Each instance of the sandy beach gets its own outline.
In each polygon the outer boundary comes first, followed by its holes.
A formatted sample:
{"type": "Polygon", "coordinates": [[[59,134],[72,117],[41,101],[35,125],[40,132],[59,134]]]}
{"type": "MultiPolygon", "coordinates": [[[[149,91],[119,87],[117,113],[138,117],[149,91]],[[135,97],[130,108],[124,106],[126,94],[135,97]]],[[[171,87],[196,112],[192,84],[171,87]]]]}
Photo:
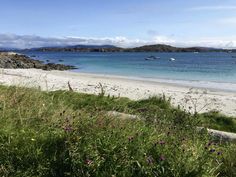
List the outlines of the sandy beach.
{"type": "Polygon", "coordinates": [[[147,98],[151,96],[159,96],[164,94],[168,97],[171,97],[171,101],[174,106],[180,105],[182,108],[192,112],[195,110],[198,112],[204,112],[212,110],[217,110],[229,116],[236,116],[236,92],[232,92],[226,91],[198,88],[170,83],[164,83],[152,80],[144,80],[140,79],[116,76],[81,73],[70,72],[66,71],[46,71],[35,69],[0,69],[0,84],[5,85],[11,85],[31,87],[42,88],[40,89],[48,91],[59,90],[69,90],[68,81],[74,91],[93,94],[99,94],[102,87],[107,95],[125,97],[136,100],[147,98]]]}

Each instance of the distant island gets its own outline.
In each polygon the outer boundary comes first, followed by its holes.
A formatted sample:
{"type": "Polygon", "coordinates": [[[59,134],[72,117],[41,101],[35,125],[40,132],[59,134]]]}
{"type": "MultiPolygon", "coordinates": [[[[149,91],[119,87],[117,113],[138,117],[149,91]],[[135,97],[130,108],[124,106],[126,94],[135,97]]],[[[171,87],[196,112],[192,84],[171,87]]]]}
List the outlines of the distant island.
{"type": "Polygon", "coordinates": [[[175,47],[168,45],[161,44],[157,44],[155,45],[147,45],[138,47],[130,48],[123,48],[111,45],[76,45],[72,46],[54,47],[44,47],[40,48],[26,49],[27,50],[40,51],[44,52],[48,52],[52,51],[53,52],[236,52],[235,48],[234,50],[227,49],[213,48],[203,47],[189,47],[187,48],[175,47]]]}

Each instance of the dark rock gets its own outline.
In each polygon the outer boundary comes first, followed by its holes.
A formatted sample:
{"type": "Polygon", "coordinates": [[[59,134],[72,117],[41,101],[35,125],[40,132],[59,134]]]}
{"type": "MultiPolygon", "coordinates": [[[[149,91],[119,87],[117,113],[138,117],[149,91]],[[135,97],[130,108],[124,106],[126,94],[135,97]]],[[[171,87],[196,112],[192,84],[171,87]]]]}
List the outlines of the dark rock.
{"type": "Polygon", "coordinates": [[[28,56],[10,52],[0,52],[0,68],[13,68],[11,69],[22,68],[24,69],[33,68],[47,70],[67,70],[76,69],[76,67],[68,65],[59,64],[49,63],[45,64],[41,61],[32,59],[29,57],[28,56]]]}

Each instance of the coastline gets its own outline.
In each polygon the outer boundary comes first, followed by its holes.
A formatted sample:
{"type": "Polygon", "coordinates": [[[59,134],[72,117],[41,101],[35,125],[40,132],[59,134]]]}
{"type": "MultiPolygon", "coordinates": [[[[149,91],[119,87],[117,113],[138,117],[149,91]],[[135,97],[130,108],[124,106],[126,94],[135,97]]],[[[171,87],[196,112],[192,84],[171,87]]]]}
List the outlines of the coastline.
{"type": "Polygon", "coordinates": [[[68,90],[68,82],[69,82],[74,91],[81,92],[81,93],[98,94],[101,92],[101,84],[107,96],[108,95],[119,97],[126,97],[134,100],[143,99],[153,96],[159,96],[164,94],[168,97],[171,97],[171,103],[175,106],[181,105],[182,108],[192,112],[196,106],[197,112],[204,112],[212,110],[217,110],[228,116],[236,116],[236,92],[198,88],[194,88],[190,86],[186,86],[173,83],[167,83],[150,80],[142,80],[141,78],[137,78],[118,76],[97,74],[85,73],[80,73],[68,71],[58,71],[54,70],[50,71],[46,71],[37,69],[0,69],[0,83],[3,85],[11,85],[40,88],[47,91],[60,90],[68,90]]]}
{"type": "Polygon", "coordinates": [[[164,84],[181,87],[186,87],[200,89],[206,89],[211,91],[214,92],[214,91],[219,92],[219,91],[226,92],[231,92],[236,93],[236,83],[232,82],[209,81],[203,80],[184,80],[180,79],[164,78],[144,77],[140,77],[121,75],[109,74],[105,74],[93,72],[94,73],[88,72],[83,72],[85,71],[79,72],[78,73],[79,69],[75,72],[72,70],[70,71],[69,69],[69,72],[76,73],[94,76],[95,77],[97,76],[102,77],[113,78],[124,79],[128,79],[134,81],[138,81],[147,82],[151,83],[164,84]]]}

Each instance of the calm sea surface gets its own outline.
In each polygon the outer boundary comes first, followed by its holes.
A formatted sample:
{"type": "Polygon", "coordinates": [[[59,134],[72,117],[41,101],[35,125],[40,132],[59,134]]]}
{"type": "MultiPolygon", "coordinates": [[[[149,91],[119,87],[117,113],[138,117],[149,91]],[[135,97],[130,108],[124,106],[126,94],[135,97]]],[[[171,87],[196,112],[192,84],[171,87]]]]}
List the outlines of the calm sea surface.
{"type": "Polygon", "coordinates": [[[196,84],[195,80],[200,83],[215,83],[213,87],[217,86],[217,83],[228,83],[224,86],[231,84],[236,85],[236,58],[231,56],[236,56],[236,54],[220,52],[202,53],[129,53],[89,53],[67,52],[25,52],[25,54],[30,56],[35,55],[35,59],[39,59],[47,63],[47,61],[55,63],[59,63],[77,66],[79,69],[73,71],[76,72],[95,73],[115,75],[149,79],[156,79],[173,81],[178,82],[191,82],[196,84]],[[145,58],[151,56],[161,57],[160,59],[152,60],[145,60],[145,58]],[[175,61],[171,61],[170,58],[175,58],[175,61]]]}

